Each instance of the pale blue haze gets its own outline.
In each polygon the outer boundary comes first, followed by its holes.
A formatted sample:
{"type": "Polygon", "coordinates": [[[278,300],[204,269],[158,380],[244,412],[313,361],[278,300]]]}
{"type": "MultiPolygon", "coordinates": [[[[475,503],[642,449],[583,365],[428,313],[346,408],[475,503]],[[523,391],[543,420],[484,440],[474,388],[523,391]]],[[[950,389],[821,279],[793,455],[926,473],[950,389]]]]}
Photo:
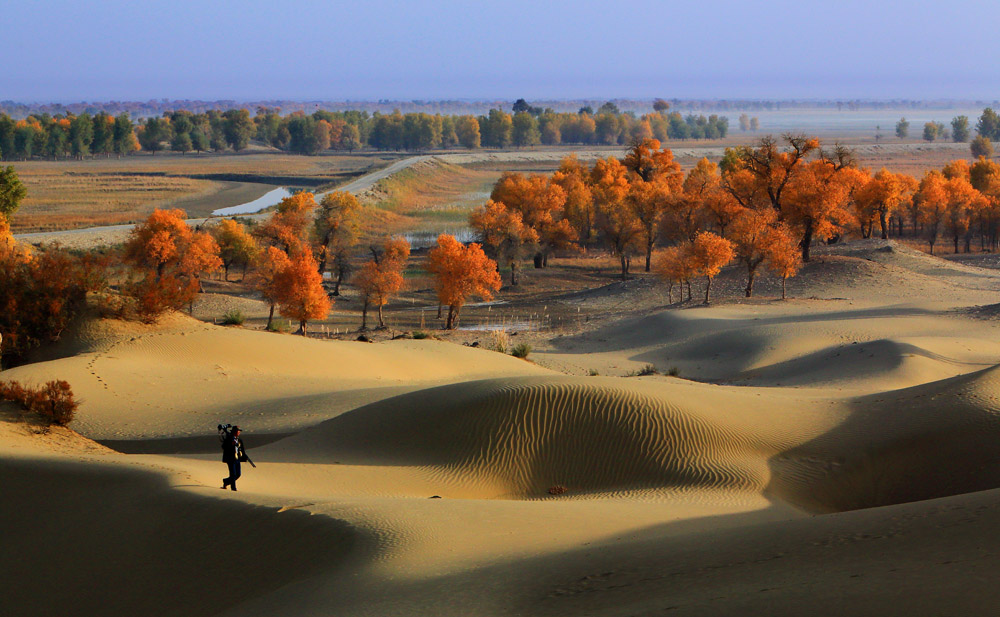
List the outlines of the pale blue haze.
{"type": "Polygon", "coordinates": [[[137,100],[154,98],[227,99],[374,100],[378,99],[651,97],[712,98],[909,98],[994,99],[1000,97],[1000,36],[1000,5],[993,2],[776,1],[762,2],[451,2],[416,2],[110,1],[98,2],[13,0],[3,3],[4,36],[0,38],[0,54],[7,60],[0,78],[0,98],[21,101],[137,100]]]}

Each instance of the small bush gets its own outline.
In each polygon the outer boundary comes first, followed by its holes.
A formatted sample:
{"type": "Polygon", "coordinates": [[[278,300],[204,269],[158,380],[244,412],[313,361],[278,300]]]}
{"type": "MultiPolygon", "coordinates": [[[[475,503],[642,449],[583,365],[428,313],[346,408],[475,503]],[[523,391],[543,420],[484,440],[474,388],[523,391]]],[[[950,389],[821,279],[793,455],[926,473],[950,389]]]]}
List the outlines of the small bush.
{"type": "Polygon", "coordinates": [[[588,373],[588,376],[598,376],[601,374],[595,369],[590,369],[588,373]]]}
{"type": "Polygon", "coordinates": [[[512,348],[511,355],[518,358],[525,359],[530,353],[532,349],[530,345],[524,343],[520,343],[512,348]]]}
{"type": "Polygon", "coordinates": [[[506,354],[510,344],[510,337],[506,331],[497,329],[489,332],[491,349],[499,353],[506,354]]]}
{"type": "Polygon", "coordinates": [[[678,367],[674,366],[668,370],[667,375],[674,377],[675,377],[679,376],[679,371],[678,367]]]}
{"type": "Polygon", "coordinates": [[[426,332],[419,330],[415,330],[412,334],[412,338],[416,340],[421,340],[430,338],[430,335],[426,332]]]}
{"type": "Polygon", "coordinates": [[[637,376],[645,376],[658,374],[658,372],[654,365],[648,364],[638,371],[637,376]]]}
{"type": "Polygon", "coordinates": [[[223,316],[222,325],[243,325],[246,318],[244,314],[238,309],[234,309],[226,312],[223,316]]]}
{"type": "Polygon", "coordinates": [[[558,495],[566,493],[568,489],[562,485],[556,485],[549,488],[547,492],[551,495],[558,495]]]}
{"type": "Polygon", "coordinates": [[[0,399],[16,403],[25,410],[35,414],[53,424],[64,426],[68,425],[73,419],[78,403],[74,398],[70,385],[65,381],[51,381],[39,388],[24,387],[18,381],[0,383],[0,399]]]}

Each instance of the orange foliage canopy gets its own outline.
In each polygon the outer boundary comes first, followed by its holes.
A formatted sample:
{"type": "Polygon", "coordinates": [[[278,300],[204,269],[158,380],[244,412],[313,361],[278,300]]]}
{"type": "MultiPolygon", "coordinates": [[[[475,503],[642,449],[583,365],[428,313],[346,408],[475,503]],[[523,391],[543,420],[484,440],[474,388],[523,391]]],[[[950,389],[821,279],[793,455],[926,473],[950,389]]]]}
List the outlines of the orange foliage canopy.
{"type": "Polygon", "coordinates": [[[282,315],[299,321],[298,334],[306,335],[307,321],[327,318],[331,307],[331,302],[322,285],[322,278],[318,271],[317,264],[310,252],[303,251],[291,256],[289,263],[278,272],[273,281],[277,294],[277,303],[279,311],[282,315]]]}
{"type": "Polygon", "coordinates": [[[216,271],[222,266],[218,245],[209,233],[195,232],[184,221],[185,213],[181,210],[161,210],[157,209],[142,223],[133,228],[125,245],[125,260],[143,273],[143,280],[129,287],[128,292],[136,302],[136,310],[143,321],[152,321],[166,309],[178,309],[192,302],[200,287],[199,278],[201,274],[216,271]]]}
{"type": "Polygon", "coordinates": [[[710,300],[710,291],[713,278],[720,272],[722,267],[731,262],[734,257],[734,248],[731,242],[711,232],[700,232],[695,238],[691,248],[690,257],[695,270],[706,277],[707,281],[705,303],[708,304],[710,300]]]}
{"type": "Polygon", "coordinates": [[[449,234],[441,234],[437,240],[437,246],[429,252],[426,268],[435,278],[435,285],[440,303],[449,307],[446,329],[453,329],[457,325],[460,309],[470,297],[476,296],[486,301],[490,300],[501,287],[501,282],[495,262],[487,257],[479,244],[473,243],[465,247],[449,234]]]}
{"type": "Polygon", "coordinates": [[[361,294],[363,301],[362,330],[367,329],[367,313],[369,305],[374,304],[378,309],[379,327],[384,327],[383,307],[403,288],[404,280],[402,273],[410,254],[410,244],[403,238],[390,238],[385,241],[381,258],[377,260],[373,259],[364,264],[354,280],[361,294]]]}
{"type": "Polygon", "coordinates": [[[517,276],[518,262],[523,256],[524,250],[539,241],[539,236],[536,230],[524,224],[520,213],[508,208],[503,204],[489,200],[484,206],[472,212],[469,218],[470,225],[477,233],[483,245],[488,248],[495,260],[509,265],[511,269],[511,285],[518,285],[517,276]]]}
{"type": "Polygon", "coordinates": [[[301,192],[283,199],[278,205],[275,214],[255,230],[255,235],[266,244],[279,247],[290,255],[296,253],[305,251],[308,246],[308,232],[309,216],[317,206],[312,192],[301,192]]]}

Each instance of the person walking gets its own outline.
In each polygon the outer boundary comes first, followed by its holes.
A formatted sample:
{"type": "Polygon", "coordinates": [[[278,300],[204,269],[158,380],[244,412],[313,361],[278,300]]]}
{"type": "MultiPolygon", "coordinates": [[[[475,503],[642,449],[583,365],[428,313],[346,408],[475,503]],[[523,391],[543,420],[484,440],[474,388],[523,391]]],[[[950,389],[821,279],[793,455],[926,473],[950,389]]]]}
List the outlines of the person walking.
{"type": "Polygon", "coordinates": [[[223,479],[222,489],[229,487],[233,491],[237,491],[236,482],[241,475],[241,462],[247,459],[244,449],[243,443],[240,437],[241,433],[241,429],[237,426],[233,426],[223,441],[222,445],[223,453],[223,461],[227,464],[229,472],[229,476],[223,479]]]}

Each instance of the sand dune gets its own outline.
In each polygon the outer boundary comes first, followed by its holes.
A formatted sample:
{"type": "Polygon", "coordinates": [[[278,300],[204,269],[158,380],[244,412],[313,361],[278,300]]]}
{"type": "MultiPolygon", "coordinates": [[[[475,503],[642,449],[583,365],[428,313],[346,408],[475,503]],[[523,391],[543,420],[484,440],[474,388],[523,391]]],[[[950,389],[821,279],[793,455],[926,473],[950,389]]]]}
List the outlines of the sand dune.
{"type": "Polygon", "coordinates": [[[84,329],[77,337],[63,344],[63,354],[74,354],[5,371],[5,378],[37,383],[56,378],[69,380],[82,403],[74,429],[94,439],[141,439],[203,435],[221,421],[243,424],[258,433],[281,433],[307,426],[364,403],[420,386],[491,376],[545,374],[545,370],[512,357],[431,340],[404,340],[381,344],[319,340],[209,325],[178,315],[153,327],[102,320],[84,329]]]}
{"type": "MultiPolygon", "coordinates": [[[[824,249],[796,290],[815,290],[815,298],[667,309],[653,297],[662,291],[621,285],[565,299],[612,307],[648,293],[645,315],[604,320],[588,331],[544,341],[531,356],[544,366],[440,341],[339,342],[222,328],[177,315],[154,327],[94,320],[32,364],[3,373],[5,380],[68,379],[84,402],[72,428],[41,431],[23,423],[9,406],[0,406],[0,558],[0,593],[5,611],[18,615],[420,615],[505,616],[509,615],[988,614],[1000,597],[992,581],[1000,570],[1000,554],[990,546],[1000,514],[1000,331],[979,306],[996,301],[996,274],[871,243],[824,249]],[[238,493],[218,489],[223,470],[212,429],[219,420],[242,423],[257,469],[246,469],[238,493]],[[620,377],[649,363],[684,376],[620,377]]],[[[728,272],[719,285],[739,285],[738,273],[728,272]]]]}

